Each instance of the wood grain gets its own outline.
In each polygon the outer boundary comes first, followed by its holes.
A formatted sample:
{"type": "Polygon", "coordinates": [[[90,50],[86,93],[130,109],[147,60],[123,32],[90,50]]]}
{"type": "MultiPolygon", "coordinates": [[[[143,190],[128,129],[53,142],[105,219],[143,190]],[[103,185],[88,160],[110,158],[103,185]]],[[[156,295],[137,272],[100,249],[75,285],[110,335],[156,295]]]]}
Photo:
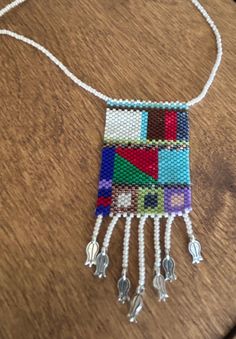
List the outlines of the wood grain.
{"type": "MultiPolygon", "coordinates": [[[[106,281],[98,281],[84,265],[85,256],[84,249],[90,237],[94,223],[94,210],[104,124],[105,104],[77,87],[39,52],[8,37],[1,37],[0,52],[1,71],[0,84],[1,93],[0,128],[0,207],[0,337],[6,339],[61,338],[65,339],[124,338],[212,339],[224,337],[235,324],[236,309],[235,240],[235,204],[236,190],[235,177],[236,127],[235,122],[236,88],[235,37],[236,3],[230,0],[201,1],[221,30],[224,47],[224,58],[215,82],[205,100],[191,109],[191,162],[193,189],[193,208],[192,217],[195,229],[202,244],[205,261],[198,267],[193,267],[186,249],[187,239],[182,219],[175,221],[173,232],[173,255],[176,260],[178,280],[169,286],[170,299],[166,304],[159,304],[152,288],[153,241],[151,221],[146,226],[147,285],[144,310],[136,326],[130,325],[126,318],[127,308],[117,304],[116,283],[120,273],[123,225],[121,220],[111,241],[110,255],[111,263],[106,281]]],[[[27,2],[1,19],[1,26],[29,36],[48,48],[84,81],[112,97],[184,101],[197,95],[206,81],[215,58],[215,41],[210,29],[189,1],[115,0],[95,0],[39,1],[33,0],[27,2]]],[[[137,281],[137,223],[133,224],[131,245],[130,276],[134,292],[137,281]]],[[[99,240],[105,234],[104,225],[99,240]]],[[[0,1],[1,7],[9,1],[0,1]]]]}

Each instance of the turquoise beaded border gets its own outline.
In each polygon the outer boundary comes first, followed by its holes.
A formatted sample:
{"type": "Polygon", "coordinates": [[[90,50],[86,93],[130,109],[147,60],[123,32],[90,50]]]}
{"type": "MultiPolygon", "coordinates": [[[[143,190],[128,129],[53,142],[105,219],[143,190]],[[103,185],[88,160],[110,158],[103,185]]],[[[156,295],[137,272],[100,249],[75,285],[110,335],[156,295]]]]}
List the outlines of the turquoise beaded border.
{"type": "Polygon", "coordinates": [[[171,108],[175,109],[186,110],[189,108],[187,103],[183,102],[177,102],[179,101],[173,102],[157,102],[133,100],[112,99],[107,101],[107,105],[111,107],[120,107],[139,108],[150,108],[167,109],[171,109],[171,108]]]}

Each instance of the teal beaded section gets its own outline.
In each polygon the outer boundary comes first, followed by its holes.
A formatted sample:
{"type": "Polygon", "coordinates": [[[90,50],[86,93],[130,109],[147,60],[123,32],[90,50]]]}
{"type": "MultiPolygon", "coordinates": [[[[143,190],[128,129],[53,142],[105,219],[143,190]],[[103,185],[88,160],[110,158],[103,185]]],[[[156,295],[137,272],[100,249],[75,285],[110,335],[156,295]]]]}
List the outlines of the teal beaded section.
{"type": "Polygon", "coordinates": [[[173,150],[163,149],[159,151],[158,155],[159,157],[159,167],[158,182],[162,184],[190,184],[189,158],[189,149],[179,150],[173,150]]]}
{"type": "Polygon", "coordinates": [[[147,137],[147,132],[148,116],[148,112],[144,111],[142,111],[142,116],[141,127],[141,131],[140,140],[142,141],[146,141],[147,137]]]}
{"type": "Polygon", "coordinates": [[[187,103],[183,102],[175,101],[177,102],[153,102],[145,101],[125,100],[117,100],[113,99],[115,100],[108,100],[107,102],[108,106],[113,107],[122,107],[140,109],[150,108],[157,109],[167,109],[182,110],[186,110],[189,108],[188,107],[187,103]]]}

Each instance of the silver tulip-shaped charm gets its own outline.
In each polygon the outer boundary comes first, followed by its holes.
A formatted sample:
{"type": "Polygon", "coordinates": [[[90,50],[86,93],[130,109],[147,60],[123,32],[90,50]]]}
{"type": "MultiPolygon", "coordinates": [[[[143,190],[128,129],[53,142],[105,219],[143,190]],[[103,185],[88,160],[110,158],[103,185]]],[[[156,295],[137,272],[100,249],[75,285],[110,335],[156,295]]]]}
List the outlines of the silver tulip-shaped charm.
{"type": "Polygon", "coordinates": [[[131,301],[130,308],[128,315],[129,319],[130,322],[134,322],[137,323],[137,317],[138,315],[141,311],[143,307],[143,298],[142,294],[143,292],[138,289],[135,295],[131,301]]]}
{"type": "Polygon", "coordinates": [[[162,263],[165,273],[165,280],[169,281],[173,282],[172,281],[176,280],[175,269],[175,263],[173,258],[168,255],[163,259],[163,263],[162,263]]]}
{"type": "Polygon", "coordinates": [[[96,269],[94,275],[99,277],[100,278],[105,278],[106,276],[106,270],[109,264],[109,258],[105,251],[101,251],[98,255],[96,259],[96,269]]]}
{"type": "Polygon", "coordinates": [[[85,265],[89,265],[87,266],[92,267],[92,265],[96,265],[96,258],[99,251],[99,245],[97,241],[93,241],[89,242],[86,248],[87,260],[86,258],[85,265]]]}
{"type": "Polygon", "coordinates": [[[159,297],[159,301],[163,301],[165,302],[168,297],[167,291],[166,288],[165,279],[162,274],[158,273],[157,275],[156,273],[153,279],[153,284],[154,288],[158,291],[159,297]]]}
{"type": "Polygon", "coordinates": [[[192,262],[193,264],[197,264],[201,262],[203,259],[203,257],[201,255],[201,245],[199,241],[195,239],[194,239],[190,241],[188,245],[188,249],[189,251],[192,256],[192,262]]]}
{"type": "Polygon", "coordinates": [[[118,293],[119,293],[118,297],[118,301],[122,303],[126,303],[125,302],[130,300],[129,293],[130,288],[131,284],[129,279],[123,274],[118,281],[117,285],[118,289],[118,293]]]}

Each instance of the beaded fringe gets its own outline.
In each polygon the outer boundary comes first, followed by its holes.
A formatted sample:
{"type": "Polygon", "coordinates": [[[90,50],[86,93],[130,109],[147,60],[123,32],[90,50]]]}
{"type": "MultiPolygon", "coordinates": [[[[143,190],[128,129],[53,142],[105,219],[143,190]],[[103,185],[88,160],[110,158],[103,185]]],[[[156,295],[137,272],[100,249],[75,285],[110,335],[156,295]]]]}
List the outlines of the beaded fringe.
{"type": "MultiPolygon", "coordinates": [[[[123,246],[123,255],[121,275],[117,283],[118,293],[118,301],[122,303],[130,302],[130,307],[128,315],[130,322],[137,322],[137,317],[143,307],[143,296],[145,289],[145,251],[144,228],[148,216],[144,215],[139,218],[138,235],[138,249],[139,271],[139,279],[135,294],[131,300],[129,295],[131,283],[128,277],[129,251],[129,244],[131,229],[132,216],[125,217],[125,222],[123,246]]],[[[160,234],[160,223],[161,215],[157,215],[153,217],[154,233],[154,241],[155,259],[153,267],[154,274],[153,281],[153,287],[158,293],[159,297],[159,301],[165,301],[168,297],[166,282],[176,280],[175,267],[175,262],[171,254],[171,232],[173,223],[176,215],[171,213],[166,220],[164,245],[165,251],[163,260],[161,255],[160,234]],[[164,274],[161,273],[163,269],[164,274]]],[[[117,224],[118,220],[122,218],[121,214],[113,217],[107,229],[100,252],[99,251],[99,245],[97,239],[100,227],[104,216],[100,215],[97,218],[91,240],[86,247],[87,258],[85,264],[91,267],[95,265],[95,270],[94,275],[100,278],[105,278],[109,262],[108,252],[111,237],[114,229],[117,224]]],[[[201,246],[199,241],[195,238],[192,227],[192,224],[188,212],[182,215],[186,225],[187,232],[189,239],[188,249],[192,257],[192,264],[199,264],[203,259],[201,255],[201,246]]]]}

